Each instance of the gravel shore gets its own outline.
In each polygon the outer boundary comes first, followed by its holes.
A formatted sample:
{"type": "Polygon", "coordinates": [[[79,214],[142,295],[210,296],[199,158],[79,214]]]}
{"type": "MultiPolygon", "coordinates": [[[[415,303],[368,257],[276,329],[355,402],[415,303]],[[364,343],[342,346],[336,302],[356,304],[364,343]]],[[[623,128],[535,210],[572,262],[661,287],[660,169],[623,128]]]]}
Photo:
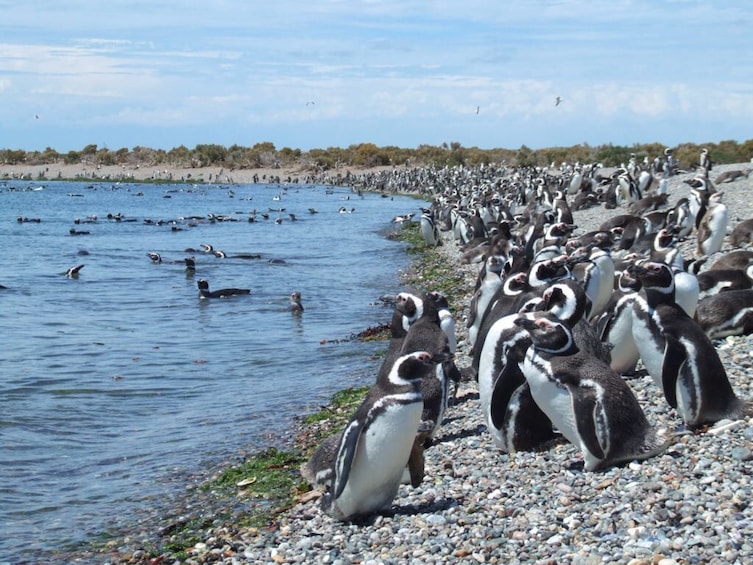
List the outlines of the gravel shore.
{"type": "MultiPolygon", "coordinates": [[[[216,528],[194,552],[196,563],[207,560],[207,552],[224,553],[223,563],[330,563],[335,564],[424,563],[633,563],[748,563],[753,561],[753,518],[752,495],[753,420],[725,421],[700,434],[685,433],[681,422],[648,376],[628,380],[650,422],[662,429],[679,434],[663,455],[599,472],[583,472],[580,453],[566,441],[557,441],[540,451],[504,454],[495,447],[484,426],[474,382],[463,382],[456,402],[450,408],[435,445],[426,451],[426,477],[421,487],[402,486],[391,511],[360,524],[339,523],[321,512],[316,499],[297,505],[269,527],[238,532],[216,528]]],[[[753,336],[725,338],[716,344],[737,396],[753,400],[753,336]]],[[[744,179],[721,187],[730,212],[730,230],[738,221],[753,216],[750,197],[753,179],[744,179]]],[[[575,213],[580,233],[594,228],[613,212],[599,207],[575,213]]],[[[478,268],[460,264],[461,249],[447,237],[440,252],[465,272],[469,291],[478,268]]],[[[460,342],[457,362],[460,367],[469,366],[465,340],[465,310],[456,314],[460,342]]],[[[684,174],[672,178],[669,189],[671,203],[687,192],[684,174]]],[[[684,256],[691,257],[693,237],[685,245],[684,256]]],[[[735,166],[718,167],[718,172],[735,166]]]]}

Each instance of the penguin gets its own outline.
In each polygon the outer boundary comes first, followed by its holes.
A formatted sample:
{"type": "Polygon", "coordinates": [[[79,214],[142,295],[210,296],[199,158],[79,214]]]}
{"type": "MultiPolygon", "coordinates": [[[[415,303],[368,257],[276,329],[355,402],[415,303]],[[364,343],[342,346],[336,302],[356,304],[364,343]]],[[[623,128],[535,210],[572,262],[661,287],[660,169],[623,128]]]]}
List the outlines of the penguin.
{"type": "Polygon", "coordinates": [[[290,298],[288,308],[292,313],[300,315],[304,312],[304,308],[302,304],[302,297],[300,291],[295,291],[290,294],[290,298]]]}
{"type": "Polygon", "coordinates": [[[352,521],[389,508],[397,494],[404,470],[410,457],[423,408],[423,401],[420,390],[420,381],[433,371],[435,365],[429,352],[419,351],[402,356],[396,360],[387,377],[372,388],[342,433],[332,469],[329,489],[321,499],[323,510],[334,518],[341,521],[352,521]]]}
{"type": "Polygon", "coordinates": [[[753,333],[753,290],[749,289],[731,290],[703,298],[699,303],[696,313],[697,323],[710,339],[719,339],[734,335],[748,335],[753,333]]]}
{"type": "Polygon", "coordinates": [[[68,278],[78,278],[79,274],[80,271],[84,268],[85,264],[81,264],[76,266],[71,267],[66,271],[65,276],[68,278]]]}
{"type": "Polygon", "coordinates": [[[489,305],[497,291],[503,283],[502,272],[504,261],[500,256],[494,255],[490,255],[486,260],[480,275],[480,280],[470,302],[469,310],[466,322],[468,333],[468,342],[471,347],[475,344],[481,323],[489,305]]]}
{"type": "Polygon", "coordinates": [[[504,452],[512,453],[531,450],[556,437],[550,420],[533,399],[531,392],[519,364],[524,360],[525,354],[531,343],[530,337],[527,332],[515,324],[518,314],[514,313],[498,319],[489,330],[480,353],[478,371],[478,386],[480,406],[489,432],[495,445],[504,452]]]}
{"type": "Polygon", "coordinates": [[[750,406],[738,398],[732,388],[723,365],[714,346],[704,331],[675,301],[674,275],[671,268],[663,263],[648,261],[630,267],[631,274],[639,279],[647,300],[634,302],[632,330],[644,367],[663,393],[669,405],[674,408],[687,427],[694,429],[727,418],[736,419],[749,412],[750,406]]]}
{"type": "Polygon", "coordinates": [[[709,196],[707,209],[698,227],[696,256],[708,256],[717,252],[721,249],[728,225],[729,217],[728,209],[726,205],[722,203],[723,192],[715,192],[709,196]]]}
{"type": "Polygon", "coordinates": [[[532,344],[528,349],[521,367],[535,401],[566,439],[583,452],[585,471],[594,471],[638,459],[642,460],[660,454],[667,445],[648,421],[630,387],[605,363],[579,351],[574,342],[571,330],[554,316],[550,314],[538,318],[518,317],[516,323],[530,334],[532,344]]]}
{"type": "Polygon", "coordinates": [[[420,219],[420,230],[426,246],[431,247],[441,246],[442,242],[439,230],[436,224],[433,212],[430,208],[422,208],[422,213],[420,219]]]}
{"type": "Polygon", "coordinates": [[[740,269],[713,269],[707,270],[696,275],[700,291],[704,297],[726,291],[750,289],[753,285],[753,264],[744,271],[740,269]]]}
{"type": "Polygon", "coordinates": [[[710,270],[721,269],[737,269],[746,270],[753,262],[753,251],[741,249],[729,251],[718,257],[709,267],[710,270]]]}
{"type": "Polygon", "coordinates": [[[753,219],[746,219],[739,222],[733,229],[730,235],[730,245],[733,247],[740,247],[749,244],[753,242],[753,219]]]}
{"type": "Polygon", "coordinates": [[[162,259],[159,253],[153,252],[149,252],[145,254],[150,258],[153,263],[162,263],[162,259]]]}
{"type": "Polygon", "coordinates": [[[590,302],[582,286],[576,281],[572,279],[564,279],[549,286],[543,293],[539,302],[533,307],[533,311],[543,311],[554,315],[572,330],[576,346],[581,350],[607,363],[611,361],[610,345],[605,343],[599,338],[595,327],[588,322],[585,315],[590,306],[590,302]]]}
{"type": "Polygon", "coordinates": [[[184,260],[185,270],[187,274],[188,275],[192,275],[194,274],[196,269],[196,265],[195,258],[193,257],[185,257],[184,260]]]}
{"type": "Polygon", "coordinates": [[[300,467],[300,472],[302,476],[314,489],[325,492],[332,479],[333,464],[336,458],[342,436],[342,431],[325,438],[314,452],[307,462],[300,467]]]}
{"type": "Polygon", "coordinates": [[[209,291],[209,283],[204,279],[199,279],[197,282],[199,299],[224,298],[237,295],[246,295],[250,294],[250,289],[233,288],[229,288],[213,291],[209,291]]]}
{"type": "Polygon", "coordinates": [[[633,372],[640,357],[639,353],[632,334],[633,301],[641,299],[638,293],[641,284],[625,270],[617,278],[617,287],[603,313],[594,322],[598,339],[610,345],[610,367],[619,374],[629,374],[633,372]]]}

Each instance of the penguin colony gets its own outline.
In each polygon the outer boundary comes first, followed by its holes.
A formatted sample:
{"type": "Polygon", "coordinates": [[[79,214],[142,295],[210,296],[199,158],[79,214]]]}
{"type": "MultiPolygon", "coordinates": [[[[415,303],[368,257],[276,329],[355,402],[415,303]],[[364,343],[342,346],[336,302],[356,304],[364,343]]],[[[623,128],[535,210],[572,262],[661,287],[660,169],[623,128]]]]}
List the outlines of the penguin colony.
{"type": "MultiPolygon", "coordinates": [[[[666,180],[678,167],[667,150],[665,159],[639,165],[634,161],[603,177],[598,166],[551,169],[514,169],[472,189],[434,191],[431,208],[422,208],[421,233],[427,247],[441,244],[434,230],[446,231],[464,250],[463,261],[479,268],[475,290],[468,308],[467,326],[471,360],[468,376],[478,382],[480,408],[493,443],[504,452],[546,449],[547,443],[561,435],[582,453],[584,470],[593,471],[660,454],[672,440],[672,434],[650,424],[627,380],[646,371],[678,424],[677,429],[700,433],[718,421],[753,416],[753,402],[737,397],[712,341],[720,337],[753,333],[753,251],[733,249],[753,243],[753,221],[741,220],[733,230],[722,193],[709,178],[710,161],[704,153],[695,176],[686,180],[686,193],[668,195],[666,180]],[[579,233],[571,212],[596,205],[611,212],[595,232],[579,233]]],[[[355,520],[390,508],[401,481],[417,486],[423,478],[423,452],[439,427],[449,398],[448,377],[459,371],[450,358],[455,349],[454,320],[440,294],[411,291],[396,296],[390,346],[374,386],[344,431],[324,443],[302,470],[304,477],[324,492],[322,508],[338,520],[355,520]],[[440,309],[453,324],[440,325],[440,309]]]]}

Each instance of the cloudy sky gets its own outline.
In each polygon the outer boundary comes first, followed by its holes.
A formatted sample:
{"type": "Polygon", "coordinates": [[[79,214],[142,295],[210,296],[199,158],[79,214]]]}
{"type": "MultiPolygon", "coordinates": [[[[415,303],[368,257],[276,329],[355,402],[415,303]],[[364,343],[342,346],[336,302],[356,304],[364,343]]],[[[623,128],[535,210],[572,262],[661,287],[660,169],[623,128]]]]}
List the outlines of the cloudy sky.
{"type": "Polygon", "coordinates": [[[113,150],[141,146],[168,149],[205,143],[250,146],[260,142],[301,149],[342,147],[365,142],[411,148],[459,141],[464,147],[505,148],[612,144],[744,141],[753,137],[753,3],[749,0],[518,0],[409,0],[63,0],[0,0],[0,148],[69,152],[93,144],[113,150]]]}

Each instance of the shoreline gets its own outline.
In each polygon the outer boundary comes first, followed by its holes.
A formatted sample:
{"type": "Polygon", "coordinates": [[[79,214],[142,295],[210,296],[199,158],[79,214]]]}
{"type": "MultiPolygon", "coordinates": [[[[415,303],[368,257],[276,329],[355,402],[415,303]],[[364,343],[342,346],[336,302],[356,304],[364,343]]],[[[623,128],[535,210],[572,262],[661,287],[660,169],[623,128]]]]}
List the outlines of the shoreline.
{"type": "Polygon", "coordinates": [[[370,167],[366,168],[345,166],[323,171],[314,171],[299,165],[276,168],[240,169],[231,170],[224,167],[198,167],[194,168],[167,166],[129,165],[112,165],[108,166],[80,164],[24,165],[0,165],[0,180],[22,180],[32,182],[63,180],[102,182],[192,182],[226,184],[278,183],[318,183],[322,180],[356,176],[392,170],[392,166],[370,167]]]}

